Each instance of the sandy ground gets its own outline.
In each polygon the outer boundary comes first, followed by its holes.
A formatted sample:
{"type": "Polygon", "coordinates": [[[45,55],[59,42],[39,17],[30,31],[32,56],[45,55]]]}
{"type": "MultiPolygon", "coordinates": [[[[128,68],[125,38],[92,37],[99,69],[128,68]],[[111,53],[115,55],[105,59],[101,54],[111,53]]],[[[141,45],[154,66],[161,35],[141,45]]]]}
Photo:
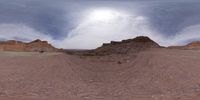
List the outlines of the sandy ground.
{"type": "Polygon", "coordinates": [[[98,56],[87,57],[83,56],[69,55],[62,53],[38,53],[30,52],[32,53],[24,52],[0,52],[0,100],[200,100],[200,51],[184,50],[156,49],[153,49],[135,54],[126,55],[98,56]]]}

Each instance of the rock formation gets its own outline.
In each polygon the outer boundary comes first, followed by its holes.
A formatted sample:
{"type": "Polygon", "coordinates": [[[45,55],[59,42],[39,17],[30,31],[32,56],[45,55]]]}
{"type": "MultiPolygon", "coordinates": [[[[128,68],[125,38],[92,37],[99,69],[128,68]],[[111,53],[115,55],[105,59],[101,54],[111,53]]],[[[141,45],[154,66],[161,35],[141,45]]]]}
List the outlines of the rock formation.
{"type": "Polygon", "coordinates": [[[192,42],[185,46],[189,49],[200,49],[200,41],[194,41],[196,42],[192,42]]]}
{"type": "Polygon", "coordinates": [[[150,48],[156,48],[160,47],[159,44],[158,44],[152,40],[148,37],[142,36],[138,37],[137,37],[133,39],[123,40],[118,42],[116,41],[111,41],[111,43],[104,43],[102,47],[100,47],[95,50],[96,54],[104,55],[113,54],[122,54],[131,53],[129,52],[133,53],[137,52],[150,48]]]}
{"type": "Polygon", "coordinates": [[[31,42],[27,43],[26,43],[19,41],[12,40],[6,41],[1,41],[0,44],[0,51],[15,51],[30,52],[37,52],[41,51],[48,52],[60,51],[54,47],[46,41],[42,41],[38,39],[31,42]]]}
{"type": "Polygon", "coordinates": [[[55,48],[50,44],[46,41],[42,41],[38,39],[36,40],[31,42],[26,45],[25,50],[26,51],[45,51],[50,52],[57,51],[57,49],[55,48]]]}
{"type": "Polygon", "coordinates": [[[190,50],[200,50],[200,41],[195,41],[193,42],[192,42],[186,45],[182,46],[170,46],[167,48],[173,49],[177,49],[190,50]]]}

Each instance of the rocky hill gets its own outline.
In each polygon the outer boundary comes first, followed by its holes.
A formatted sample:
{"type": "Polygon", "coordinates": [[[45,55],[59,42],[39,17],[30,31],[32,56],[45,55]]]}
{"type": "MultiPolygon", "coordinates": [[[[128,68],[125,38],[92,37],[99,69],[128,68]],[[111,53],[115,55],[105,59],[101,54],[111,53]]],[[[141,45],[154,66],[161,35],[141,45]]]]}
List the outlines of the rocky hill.
{"type": "Polygon", "coordinates": [[[196,42],[192,42],[185,46],[189,49],[200,49],[200,41],[194,41],[196,42]]]}
{"type": "Polygon", "coordinates": [[[158,44],[152,40],[148,37],[142,36],[138,36],[140,37],[137,37],[133,39],[124,40],[120,41],[111,41],[111,43],[104,43],[103,46],[100,47],[95,50],[96,54],[104,55],[113,54],[122,54],[133,53],[137,52],[150,48],[158,48],[160,47],[159,44],[158,44]]]}
{"type": "Polygon", "coordinates": [[[30,52],[36,52],[43,51],[41,52],[45,51],[43,52],[49,52],[60,51],[54,47],[46,41],[42,41],[38,39],[36,40],[35,40],[31,42],[27,43],[19,41],[12,40],[6,41],[1,41],[0,44],[0,51],[15,51],[30,52]]]}
{"type": "Polygon", "coordinates": [[[182,46],[170,46],[167,48],[173,49],[177,49],[190,50],[200,50],[200,41],[195,41],[193,42],[192,42],[186,45],[182,46]]]}

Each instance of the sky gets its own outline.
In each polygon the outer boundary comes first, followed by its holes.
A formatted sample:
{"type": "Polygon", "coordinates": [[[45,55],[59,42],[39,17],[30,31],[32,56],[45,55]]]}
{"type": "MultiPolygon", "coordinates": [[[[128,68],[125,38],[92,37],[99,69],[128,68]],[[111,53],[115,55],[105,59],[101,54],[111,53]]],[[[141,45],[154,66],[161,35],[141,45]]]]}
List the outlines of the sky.
{"type": "Polygon", "coordinates": [[[178,45],[183,45],[192,41],[200,40],[200,0],[0,0],[0,41],[9,40],[18,40],[28,42],[37,39],[45,40],[50,42],[54,46],[58,48],[71,49],[93,49],[98,47],[102,45],[102,43],[107,43],[111,41],[119,41],[125,39],[135,38],[137,36],[147,36],[163,46],[178,45]]]}

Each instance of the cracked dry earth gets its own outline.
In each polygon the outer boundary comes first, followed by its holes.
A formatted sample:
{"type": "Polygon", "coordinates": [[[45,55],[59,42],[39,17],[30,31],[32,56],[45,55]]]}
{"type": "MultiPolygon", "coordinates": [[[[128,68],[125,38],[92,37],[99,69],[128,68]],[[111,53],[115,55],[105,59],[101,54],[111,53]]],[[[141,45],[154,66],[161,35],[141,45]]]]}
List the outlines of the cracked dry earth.
{"type": "Polygon", "coordinates": [[[62,53],[47,53],[39,54],[41,53],[13,52],[0,52],[0,100],[200,100],[200,51],[163,49],[157,48],[159,49],[152,49],[135,54],[125,55],[96,56],[85,56],[69,55],[62,53]]]}

